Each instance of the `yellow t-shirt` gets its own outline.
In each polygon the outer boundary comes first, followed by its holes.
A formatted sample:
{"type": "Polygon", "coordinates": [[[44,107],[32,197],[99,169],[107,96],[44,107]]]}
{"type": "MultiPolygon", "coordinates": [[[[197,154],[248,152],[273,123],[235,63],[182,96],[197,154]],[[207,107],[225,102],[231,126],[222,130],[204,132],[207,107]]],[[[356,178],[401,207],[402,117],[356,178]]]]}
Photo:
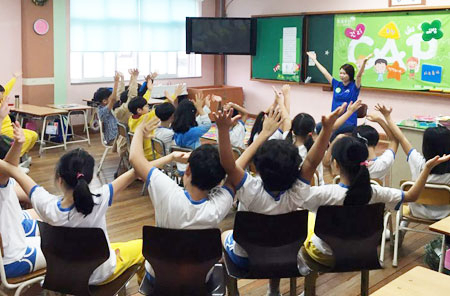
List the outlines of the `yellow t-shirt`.
{"type": "MultiPolygon", "coordinates": [[[[3,102],[9,94],[14,85],[16,81],[16,78],[14,77],[8,81],[4,87],[5,91],[1,103],[3,103],[3,102]]],[[[4,119],[2,123],[1,132],[2,134],[6,133],[6,130],[10,129],[12,130],[11,120],[8,114],[4,119]]]]}
{"type": "MultiPolygon", "coordinates": [[[[129,116],[128,122],[129,130],[134,133],[138,125],[142,123],[143,121],[147,119],[149,120],[156,116],[155,111],[154,109],[151,109],[148,113],[138,117],[139,118],[133,118],[133,116],[129,116]]],[[[145,157],[149,160],[153,160],[153,155],[150,138],[144,138],[144,145],[143,143],[145,157]]],[[[156,153],[156,158],[160,158],[160,155],[156,153]]],[[[155,134],[153,130],[152,135],[155,134]]]]}

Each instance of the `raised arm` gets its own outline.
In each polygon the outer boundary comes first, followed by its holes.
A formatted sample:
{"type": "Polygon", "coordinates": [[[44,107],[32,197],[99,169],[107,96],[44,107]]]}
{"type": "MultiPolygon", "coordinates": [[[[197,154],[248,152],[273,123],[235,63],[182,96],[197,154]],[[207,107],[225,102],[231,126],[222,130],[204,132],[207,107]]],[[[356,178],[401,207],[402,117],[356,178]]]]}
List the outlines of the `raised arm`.
{"type": "Polygon", "coordinates": [[[277,105],[281,112],[281,116],[282,122],[281,127],[280,127],[283,132],[288,131],[290,130],[292,122],[290,115],[286,107],[284,93],[273,86],[272,88],[273,88],[275,95],[275,100],[277,103],[277,105]]]}
{"type": "Polygon", "coordinates": [[[284,96],[284,104],[288,114],[290,114],[291,96],[291,90],[290,85],[286,84],[282,86],[281,90],[284,96]]]}
{"type": "Polygon", "coordinates": [[[333,126],[338,117],[343,113],[346,107],[346,102],[333,112],[327,116],[322,116],[322,129],[310,150],[309,151],[305,160],[302,165],[300,175],[302,179],[311,181],[315,172],[318,165],[319,165],[323,158],[326,150],[333,130],[333,126]]]}
{"type": "Polygon", "coordinates": [[[351,102],[349,104],[344,114],[337,119],[333,126],[333,131],[337,130],[340,126],[346,122],[349,117],[361,107],[362,103],[362,101],[361,100],[357,100],[355,103],[351,102]]]}
{"type": "Polygon", "coordinates": [[[357,88],[360,88],[361,86],[361,82],[362,76],[364,72],[367,61],[373,56],[373,54],[369,54],[368,56],[364,58],[362,65],[358,72],[356,76],[355,83],[357,88]]]}
{"type": "Polygon", "coordinates": [[[0,103],[0,131],[1,133],[1,129],[3,122],[3,121],[8,115],[10,111],[10,109],[8,105],[9,98],[7,97],[3,97],[3,99],[0,103]]]}
{"type": "Polygon", "coordinates": [[[383,115],[390,130],[397,141],[399,142],[403,149],[406,155],[408,155],[409,151],[413,148],[411,144],[392,119],[391,116],[392,108],[388,108],[385,106],[381,104],[377,104],[375,108],[378,111],[383,114],[383,115]]]}
{"type": "MultiPolygon", "coordinates": [[[[18,166],[20,161],[20,155],[23,144],[25,141],[25,137],[23,131],[18,122],[14,122],[16,123],[13,123],[13,129],[14,141],[11,147],[7,153],[4,159],[5,161],[14,166],[18,166]]],[[[0,177],[0,185],[2,185],[6,184],[9,178],[9,176],[5,174],[1,174],[0,177]]]]}
{"type": "Polygon", "coordinates": [[[367,119],[373,122],[375,122],[379,124],[382,128],[388,137],[389,143],[388,149],[390,149],[396,154],[398,149],[398,145],[399,145],[398,141],[383,118],[381,118],[378,114],[374,113],[371,113],[366,116],[367,119]]]}
{"type": "Polygon", "coordinates": [[[3,160],[0,160],[0,175],[7,175],[11,177],[16,180],[28,196],[29,196],[31,190],[36,184],[37,183],[32,179],[26,174],[18,167],[11,164],[3,160]]]}
{"type": "Polygon", "coordinates": [[[117,90],[120,77],[119,73],[117,72],[116,71],[114,78],[114,85],[113,90],[111,94],[108,99],[107,109],[112,110],[117,98],[117,90]]]}
{"type": "Polygon", "coordinates": [[[317,59],[316,53],[314,52],[309,51],[307,54],[314,62],[316,66],[319,70],[324,76],[331,85],[333,78],[331,74],[327,71],[325,67],[320,64],[317,59]]]}
{"type": "Polygon", "coordinates": [[[125,189],[132,183],[136,180],[136,176],[135,171],[134,169],[130,169],[125,173],[121,175],[117,178],[111,183],[113,187],[114,196],[115,196],[123,190],[125,189]]]}
{"type": "Polygon", "coordinates": [[[443,155],[442,157],[436,156],[433,158],[427,161],[417,180],[415,181],[413,186],[409,190],[405,192],[404,199],[405,202],[413,202],[417,200],[417,199],[420,195],[424,187],[427,180],[428,176],[433,168],[439,164],[445,162],[450,161],[450,155],[443,155]]]}
{"type": "Polygon", "coordinates": [[[118,71],[119,72],[117,72],[120,78],[119,81],[117,91],[116,97],[116,101],[118,101],[120,98],[120,96],[125,89],[124,77],[123,73],[122,73],[118,71]]]}
{"type": "Polygon", "coordinates": [[[132,99],[138,95],[138,89],[137,81],[139,74],[139,70],[137,69],[129,69],[130,79],[128,90],[128,95],[126,105],[128,105],[128,102],[132,99]]]}
{"type": "Polygon", "coordinates": [[[281,115],[281,111],[278,109],[270,109],[268,113],[265,117],[263,124],[263,129],[259,135],[252,143],[241,155],[236,161],[236,165],[243,169],[247,167],[251,161],[258,148],[279,128],[282,123],[281,115]]]}
{"type": "Polygon", "coordinates": [[[232,102],[230,102],[226,104],[230,106],[229,107],[234,109],[238,111],[239,112],[241,116],[241,119],[244,123],[247,120],[248,116],[248,110],[244,108],[244,107],[232,102]]]}
{"type": "Polygon", "coordinates": [[[213,113],[218,129],[219,149],[220,158],[222,167],[224,168],[227,174],[227,178],[225,183],[229,186],[235,189],[239,183],[242,179],[245,173],[242,167],[236,165],[234,157],[230,140],[229,130],[233,125],[240,117],[240,115],[232,118],[233,111],[232,107],[226,111],[223,112],[219,110],[217,113],[213,113]]]}

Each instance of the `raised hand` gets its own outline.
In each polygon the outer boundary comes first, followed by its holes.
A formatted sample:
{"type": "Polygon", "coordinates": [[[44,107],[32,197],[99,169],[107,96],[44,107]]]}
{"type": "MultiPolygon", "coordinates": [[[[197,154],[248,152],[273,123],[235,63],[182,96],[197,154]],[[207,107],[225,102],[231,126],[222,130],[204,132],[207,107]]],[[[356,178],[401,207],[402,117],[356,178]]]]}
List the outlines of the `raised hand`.
{"type": "Polygon", "coordinates": [[[16,78],[20,77],[20,75],[21,77],[23,73],[21,72],[23,71],[18,71],[14,73],[13,72],[13,76],[16,78]]]}
{"type": "Polygon", "coordinates": [[[0,110],[0,121],[2,120],[9,114],[10,108],[8,105],[9,97],[5,97],[1,103],[0,110]]]}
{"type": "Polygon", "coordinates": [[[133,77],[134,75],[134,77],[138,77],[139,75],[139,70],[137,68],[133,68],[128,70],[129,74],[133,77]]]}
{"type": "Polygon", "coordinates": [[[279,108],[273,109],[275,108],[270,108],[268,114],[266,114],[264,119],[262,132],[265,132],[271,135],[279,128],[282,122],[281,117],[281,112],[279,108]]]}
{"type": "Polygon", "coordinates": [[[375,110],[380,112],[384,117],[389,117],[392,111],[392,107],[388,107],[383,104],[379,104],[379,103],[375,106],[375,110]]]}
{"type": "Polygon", "coordinates": [[[272,86],[272,88],[275,94],[275,98],[277,103],[279,106],[283,106],[284,102],[284,94],[274,86],[272,86]]]}
{"type": "Polygon", "coordinates": [[[199,110],[203,108],[205,102],[205,98],[203,94],[204,93],[197,93],[195,96],[195,101],[193,101],[193,103],[197,110],[199,110]]]}
{"type": "Polygon", "coordinates": [[[12,122],[13,130],[13,134],[14,142],[16,142],[20,144],[22,144],[25,142],[25,138],[22,127],[21,127],[19,122],[17,121],[13,123],[12,122]]]}
{"type": "Polygon", "coordinates": [[[207,95],[209,96],[206,96],[205,101],[205,105],[209,108],[211,109],[211,95],[207,95]]]}
{"type": "Polygon", "coordinates": [[[175,89],[174,94],[175,99],[177,97],[183,93],[183,88],[184,90],[183,84],[178,84],[175,89]]]}
{"type": "Polygon", "coordinates": [[[450,154],[448,155],[444,154],[442,157],[438,156],[436,156],[433,158],[428,160],[425,165],[430,171],[432,169],[436,166],[442,163],[446,162],[450,160],[450,154]]]}
{"type": "Polygon", "coordinates": [[[316,60],[317,58],[317,56],[315,52],[309,51],[308,50],[307,54],[311,59],[316,60]]]}
{"type": "Polygon", "coordinates": [[[286,84],[282,86],[281,90],[284,96],[285,96],[289,95],[290,91],[290,85],[286,84]]]}
{"type": "Polygon", "coordinates": [[[223,128],[228,130],[241,118],[241,114],[234,117],[232,117],[233,113],[233,108],[229,108],[226,112],[225,109],[222,113],[222,111],[214,112],[213,115],[215,119],[215,121],[219,129],[223,128]]]}
{"type": "Polygon", "coordinates": [[[152,131],[156,129],[158,126],[160,122],[159,118],[155,117],[148,119],[150,117],[148,117],[142,121],[142,123],[137,126],[136,131],[142,131],[144,135],[144,137],[149,138],[152,131]]]}
{"type": "Polygon", "coordinates": [[[119,82],[120,77],[120,73],[116,71],[114,77],[114,82],[119,82]]]}
{"type": "Polygon", "coordinates": [[[331,113],[326,116],[322,116],[321,122],[324,129],[327,128],[332,129],[335,122],[339,117],[339,116],[343,114],[346,109],[347,105],[347,103],[343,103],[341,106],[336,109],[331,113]]]}
{"type": "Polygon", "coordinates": [[[190,156],[191,152],[172,152],[173,160],[180,163],[187,163],[188,160],[190,156]]]}
{"type": "Polygon", "coordinates": [[[366,117],[369,121],[374,122],[378,122],[382,119],[381,118],[377,113],[371,113],[366,116],[366,117]]]}
{"type": "Polygon", "coordinates": [[[362,101],[361,100],[357,100],[354,104],[352,101],[348,104],[347,110],[351,110],[350,111],[352,114],[358,110],[361,106],[362,105],[362,101]]]}
{"type": "Polygon", "coordinates": [[[374,56],[374,54],[372,53],[370,54],[366,57],[364,58],[364,62],[368,62],[367,61],[374,56]]]}

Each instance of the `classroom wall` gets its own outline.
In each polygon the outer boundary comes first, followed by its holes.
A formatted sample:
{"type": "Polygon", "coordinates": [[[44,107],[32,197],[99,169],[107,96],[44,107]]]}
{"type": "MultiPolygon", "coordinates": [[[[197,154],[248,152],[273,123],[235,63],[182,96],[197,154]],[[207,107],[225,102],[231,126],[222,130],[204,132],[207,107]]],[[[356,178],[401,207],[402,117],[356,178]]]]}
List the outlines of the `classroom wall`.
{"type": "MultiPolygon", "coordinates": [[[[1,35],[0,50],[0,84],[4,85],[12,76],[14,72],[21,71],[22,67],[22,56],[21,52],[22,48],[21,27],[21,1],[13,0],[1,0],[0,13],[0,31],[1,35]]],[[[22,96],[22,78],[19,78],[15,86],[11,92],[12,102],[14,99],[14,95],[18,94],[18,95],[22,96]]]]}
{"type": "MultiPolygon", "coordinates": [[[[369,0],[347,1],[326,0],[314,1],[282,0],[278,1],[266,0],[234,0],[227,7],[227,17],[248,17],[252,15],[275,14],[302,12],[324,11],[357,10],[379,9],[388,7],[388,0],[378,1],[369,0]]],[[[366,90],[363,88],[359,97],[369,106],[369,113],[377,103],[381,102],[394,107],[393,118],[398,121],[417,114],[426,115],[450,115],[450,98],[445,98],[434,96],[399,94],[366,90]]],[[[273,93],[271,86],[281,87],[282,84],[250,81],[250,56],[227,56],[227,69],[226,84],[233,86],[243,86],[245,98],[245,107],[252,113],[256,113],[268,107],[273,100],[273,93]]],[[[291,85],[292,94],[291,117],[301,112],[310,113],[316,120],[320,120],[320,116],[331,110],[332,92],[328,91],[323,91],[321,87],[309,85],[291,85]]],[[[427,0],[427,6],[445,6],[450,7],[450,0],[427,0]]]]}

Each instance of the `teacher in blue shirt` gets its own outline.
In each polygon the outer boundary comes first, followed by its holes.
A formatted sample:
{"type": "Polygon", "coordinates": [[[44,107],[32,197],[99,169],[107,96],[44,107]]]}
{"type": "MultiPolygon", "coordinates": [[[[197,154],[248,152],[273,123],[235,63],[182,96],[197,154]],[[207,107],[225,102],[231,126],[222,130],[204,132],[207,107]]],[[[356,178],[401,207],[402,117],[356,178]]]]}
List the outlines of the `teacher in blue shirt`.
{"type": "MultiPolygon", "coordinates": [[[[367,61],[374,55],[372,54],[368,55],[364,60],[359,71],[358,72],[355,80],[355,70],[353,66],[349,64],[345,64],[340,67],[339,75],[340,81],[336,80],[318,61],[315,52],[307,52],[307,55],[312,59],[319,70],[332,86],[333,92],[332,111],[333,111],[344,103],[356,102],[359,95],[361,84],[361,80],[367,61]]],[[[335,131],[331,138],[331,141],[337,135],[343,133],[351,133],[357,125],[357,112],[354,112],[340,128],[335,131]]],[[[320,132],[321,126],[320,123],[316,128],[318,133],[320,132]]]]}

